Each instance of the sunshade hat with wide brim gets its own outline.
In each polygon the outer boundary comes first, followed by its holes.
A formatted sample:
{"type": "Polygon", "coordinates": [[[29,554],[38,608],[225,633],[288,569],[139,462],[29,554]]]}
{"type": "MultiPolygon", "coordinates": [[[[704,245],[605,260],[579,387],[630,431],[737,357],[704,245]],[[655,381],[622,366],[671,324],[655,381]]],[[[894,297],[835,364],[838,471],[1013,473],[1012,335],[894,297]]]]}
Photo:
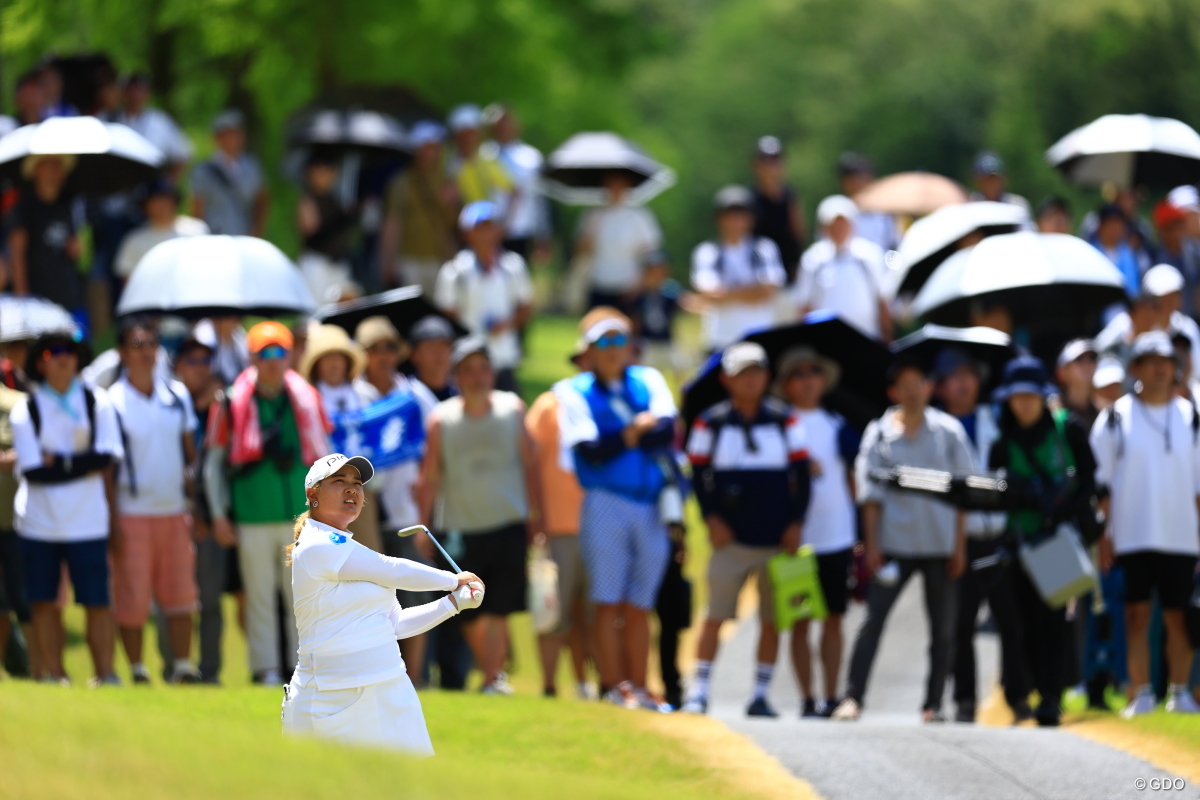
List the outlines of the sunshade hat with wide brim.
{"type": "Polygon", "coordinates": [[[140,260],[124,289],[117,310],[119,316],[137,313],[168,313],[193,318],[223,315],[252,315],[269,317],[313,312],[316,306],[299,269],[282,251],[266,240],[248,236],[204,235],[172,239],[156,245],[140,260]]]}
{"type": "Polygon", "coordinates": [[[1165,189],[1200,180],[1200,133],[1182,121],[1139,114],[1129,115],[1109,114],[1070,132],[1046,151],[1045,159],[1073,183],[1084,186],[1101,186],[1107,182],[1125,188],[1146,185],[1165,189]]]}
{"type": "Polygon", "coordinates": [[[350,338],[344,329],[337,325],[320,324],[310,327],[304,355],[301,361],[299,373],[308,381],[315,384],[317,377],[314,373],[317,363],[323,356],[331,354],[342,354],[347,358],[348,364],[347,380],[352,380],[365,370],[367,358],[363,347],[350,338]]]}
{"type": "Polygon", "coordinates": [[[57,344],[66,344],[73,348],[78,358],[77,370],[82,370],[91,360],[91,350],[83,340],[78,331],[55,331],[41,334],[26,352],[25,372],[29,379],[39,383],[43,378],[39,367],[43,352],[57,344]]]}
{"type": "Polygon", "coordinates": [[[809,345],[801,345],[787,350],[780,357],[772,390],[775,395],[781,398],[785,397],[784,388],[795,368],[802,364],[811,363],[818,367],[824,375],[826,383],[825,394],[836,387],[841,377],[841,367],[836,362],[820,355],[816,348],[809,345]]]}
{"type": "Polygon", "coordinates": [[[655,160],[636,144],[612,132],[585,132],[574,135],[547,157],[539,185],[541,191],[552,198],[569,205],[601,206],[609,202],[608,193],[603,187],[606,175],[614,171],[627,175],[633,185],[625,201],[632,205],[643,204],[675,184],[676,172],[655,160]]]}
{"type": "Polygon", "coordinates": [[[64,189],[67,194],[78,193],[100,195],[129,190],[154,179],[165,162],[164,154],[149,141],[131,128],[117,123],[106,123],[89,116],[74,117],[53,117],[40,123],[24,126],[0,139],[0,177],[16,182],[29,176],[23,174],[29,156],[53,155],[66,157],[75,162],[64,189]]]}

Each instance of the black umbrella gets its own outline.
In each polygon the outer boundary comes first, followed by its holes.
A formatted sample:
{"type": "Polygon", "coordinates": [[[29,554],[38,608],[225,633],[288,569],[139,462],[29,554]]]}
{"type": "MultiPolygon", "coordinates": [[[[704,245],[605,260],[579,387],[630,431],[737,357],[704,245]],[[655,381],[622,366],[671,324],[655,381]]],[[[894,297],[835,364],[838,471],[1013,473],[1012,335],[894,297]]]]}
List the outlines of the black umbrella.
{"type": "Polygon", "coordinates": [[[892,343],[891,350],[897,357],[915,361],[928,372],[932,370],[939,354],[948,347],[955,347],[966,351],[973,359],[988,367],[983,388],[986,393],[997,384],[1002,376],[1004,365],[1018,354],[1008,335],[995,329],[982,327],[954,328],[933,324],[929,324],[907,336],[892,343]]]}
{"type": "Polygon", "coordinates": [[[430,315],[444,316],[460,336],[469,333],[462,325],[446,316],[424,297],[419,286],[407,286],[355,300],[324,306],[313,315],[317,321],[340,326],[353,336],[357,325],[366,318],[379,315],[386,316],[406,339],[411,328],[418,320],[430,315]]]}
{"type": "MultiPolygon", "coordinates": [[[[827,311],[809,313],[801,323],[767,330],[746,336],[746,340],[759,343],[766,350],[774,369],[785,352],[799,345],[810,345],[823,356],[837,362],[842,368],[841,381],[823,400],[825,406],[842,415],[860,431],[887,408],[887,372],[893,357],[884,345],[870,338],[827,311]]],[[[714,354],[683,388],[683,418],[688,427],[705,410],[726,398],[727,394],[720,382],[719,354],[714,354]]]]}
{"type": "Polygon", "coordinates": [[[656,161],[637,145],[616,134],[608,132],[587,132],[574,135],[547,157],[543,171],[542,191],[550,197],[570,205],[600,205],[606,202],[606,192],[602,187],[606,175],[613,172],[623,173],[629,178],[633,186],[627,199],[630,204],[643,204],[675,183],[675,172],[656,161]]]}
{"type": "Polygon", "coordinates": [[[393,117],[373,111],[353,111],[318,110],[301,113],[289,121],[287,139],[290,148],[318,148],[340,154],[349,151],[366,155],[399,156],[406,155],[409,150],[402,126],[393,117]]]}

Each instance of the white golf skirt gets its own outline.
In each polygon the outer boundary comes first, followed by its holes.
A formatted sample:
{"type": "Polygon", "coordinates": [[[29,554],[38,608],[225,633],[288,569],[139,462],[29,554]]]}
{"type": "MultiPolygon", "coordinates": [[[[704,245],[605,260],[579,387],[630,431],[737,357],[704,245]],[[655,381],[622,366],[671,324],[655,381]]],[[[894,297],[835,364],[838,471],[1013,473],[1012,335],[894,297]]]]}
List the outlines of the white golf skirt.
{"type": "Polygon", "coordinates": [[[306,680],[301,687],[296,679],[286,688],[282,717],[284,734],[310,736],[351,744],[390,748],[422,756],[434,755],[419,699],[407,674],[390,680],[362,687],[322,691],[317,689],[313,680],[306,680]]]}

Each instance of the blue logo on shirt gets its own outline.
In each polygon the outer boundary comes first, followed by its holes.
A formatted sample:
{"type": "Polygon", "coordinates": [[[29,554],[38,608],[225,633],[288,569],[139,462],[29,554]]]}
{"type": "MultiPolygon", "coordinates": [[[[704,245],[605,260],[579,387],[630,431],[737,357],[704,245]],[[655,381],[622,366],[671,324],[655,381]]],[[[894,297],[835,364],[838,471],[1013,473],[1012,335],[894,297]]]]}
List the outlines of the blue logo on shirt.
{"type": "Polygon", "coordinates": [[[329,534],[329,539],[335,544],[344,544],[347,540],[347,536],[334,532],[329,534]]]}

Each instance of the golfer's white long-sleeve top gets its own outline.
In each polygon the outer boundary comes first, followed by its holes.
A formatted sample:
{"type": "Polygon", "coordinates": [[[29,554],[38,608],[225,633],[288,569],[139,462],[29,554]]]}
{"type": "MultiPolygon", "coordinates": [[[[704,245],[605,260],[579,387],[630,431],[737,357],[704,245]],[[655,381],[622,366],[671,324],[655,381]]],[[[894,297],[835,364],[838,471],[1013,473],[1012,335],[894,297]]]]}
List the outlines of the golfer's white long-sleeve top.
{"type": "Polygon", "coordinates": [[[395,590],[451,592],[457,585],[456,575],[408,560],[385,557],[353,540],[352,534],[309,519],[305,524],[292,555],[292,580],[295,615],[299,633],[298,672],[302,686],[312,679],[320,691],[366,686],[400,677],[406,670],[395,641],[427,631],[459,611],[449,596],[424,605],[403,610],[395,598],[395,590]]]}

